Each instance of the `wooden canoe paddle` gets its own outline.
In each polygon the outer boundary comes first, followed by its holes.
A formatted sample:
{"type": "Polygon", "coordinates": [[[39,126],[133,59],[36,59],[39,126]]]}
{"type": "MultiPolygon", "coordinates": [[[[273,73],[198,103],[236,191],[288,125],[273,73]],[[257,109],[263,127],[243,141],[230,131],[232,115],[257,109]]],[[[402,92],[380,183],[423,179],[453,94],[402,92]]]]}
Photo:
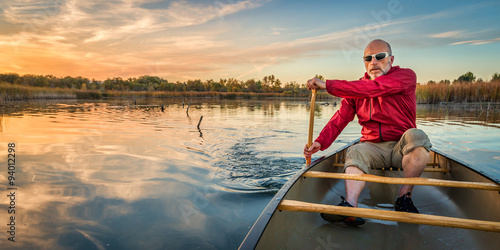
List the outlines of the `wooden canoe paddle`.
{"type": "MultiPolygon", "coordinates": [[[[316,89],[312,89],[311,103],[310,106],[310,114],[309,125],[308,140],[307,147],[309,147],[312,145],[314,124],[315,103],[316,91],[316,89]]],[[[310,158],[306,158],[306,165],[309,165],[311,162],[311,158],[309,157],[310,158]]]]}

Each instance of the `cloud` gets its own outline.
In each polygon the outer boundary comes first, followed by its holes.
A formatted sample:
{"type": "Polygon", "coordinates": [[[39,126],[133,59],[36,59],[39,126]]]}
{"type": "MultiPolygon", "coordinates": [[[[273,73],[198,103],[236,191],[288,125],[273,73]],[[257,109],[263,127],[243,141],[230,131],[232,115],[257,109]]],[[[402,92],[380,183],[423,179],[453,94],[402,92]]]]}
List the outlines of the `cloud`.
{"type": "Polygon", "coordinates": [[[332,30],[334,26],[322,26],[307,31],[298,26],[288,27],[281,23],[264,27],[245,27],[254,20],[247,20],[245,14],[234,18],[228,16],[262,6],[271,0],[217,0],[213,1],[193,0],[162,1],[154,0],[79,1],[75,0],[21,0],[14,3],[4,3],[5,9],[0,18],[17,28],[0,29],[0,52],[4,57],[4,63],[0,63],[0,69],[23,73],[37,73],[61,75],[80,75],[101,79],[117,76],[126,77],[147,74],[177,79],[198,78],[211,74],[216,75],[249,76],[279,64],[293,63],[306,58],[322,57],[326,54],[339,53],[338,60],[348,61],[358,56],[369,41],[382,37],[406,46],[432,46],[448,44],[477,44],[491,42],[489,38],[498,36],[495,30],[483,31],[452,30],[428,34],[428,24],[465,15],[468,8],[460,7],[418,16],[391,15],[381,20],[369,15],[364,18],[367,23],[355,26],[351,25],[341,30],[332,30]],[[18,71],[19,66],[23,68],[22,72],[18,71]]]}
{"type": "Polygon", "coordinates": [[[18,1],[11,1],[7,3],[3,12],[3,16],[6,21],[13,24],[25,24],[31,22],[41,22],[49,18],[58,12],[59,6],[58,2],[54,0],[42,0],[38,1],[24,0],[18,1]]]}
{"type": "Polygon", "coordinates": [[[272,34],[275,35],[281,35],[282,30],[283,31],[285,31],[288,29],[284,28],[275,27],[271,28],[272,34]]]}
{"type": "Polygon", "coordinates": [[[144,74],[146,68],[164,69],[163,75],[171,75],[175,72],[185,72],[178,75],[194,72],[204,72],[218,68],[212,63],[203,61],[195,54],[202,52],[208,53],[212,50],[229,46],[228,42],[214,39],[221,31],[213,30],[187,32],[179,28],[200,25],[245,10],[256,8],[270,1],[268,0],[221,1],[201,1],[195,3],[184,0],[170,2],[167,8],[147,9],[140,6],[156,1],[133,0],[109,1],[91,0],[87,1],[67,0],[22,0],[3,4],[4,10],[0,17],[4,21],[19,28],[0,31],[0,51],[7,63],[0,64],[1,70],[16,71],[21,67],[23,73],[34,73],[69,74],[76,71],[81,75],[100,77],[144,74]],[[89,63],[100,66],[90,66],[89,63]]]}
{"type": "Polygon", "coordinates": [[[498,38],[491,39],[479,40],[472,40],[457,42],[450,44],[453,45],[458,45],[465,44],[478,45],[487,44],[491,43],[500,42],[500,37],[498,38]]]}
{"type": "Polygon", "coordinates": [[[454,38],[463,36],[463,32],[461,31],[446,31],[448,32],[444,32],[436,34],[429,35],[430,37],[437,38],[454,38]]]}
{"type": "Polygon", "coordinates": [[[483,30],[465,31],[448,31],[440,33],[432,34],[428,35],[428,37],[446,39],[449,45],[459,45],[463,44],[478,45],[492,43],[500,41],[500,38],[487,38],[490,37],[498,36],[498,32],[496,30],[488,29],[481,29],[483,30]],[[476,38],[481,37],[484,39],[471,39],[472,38],[476,38]],[[463,41],[454,42],[459,39],[462,39],[463,41]],[[471,40],[463,40],[465,39],[469,39],[471,40]]]}
{"type": "MultiPolygon", "coordinates": [[[[217,37],[220,33],[229,31],[209,29],[205,31],[188,32],[179,28],[186,26],[193,26],[243,10],[257,7],[267,1],[247,1],[223,3],[217,1],[213,4],[195,4],[184,1],[173,2],[166,8],[153,10],[137,7],[141,5],[136,1],[105,2],[91,1],[84,2],[69,0],[60,6],[56,19],[65,24],[60,26],[55,19],[52,25],[48,24],[46,29],[40,29],[39,34],[26,32],[17,40],[21,49],[28,46],[43,48],[44,52],[37,56],[37,63],[52,67],[39,67],[48,71],[60,62],[66,70],[83,70],[90,60],[95,66],[86,71],[89,77],[132,76],[147,74],[179,78],[217,71],[222,74],[235,68],[250,67],[245,73],[235,72],[235,75],[245,76],[271,66],[296,60],[300,58],[322,56],[322,51],[359,50],[369,42],[356,37],[379,36],[396,32],[387,28],[436,17],[432,15],[396,19],[381,23],[372,23],[347,29],[314,36],[294,38],[270,43],[262,39],[241,46],[233,40],[225,40],[217,37]]],[[[13,61],[22,61],[27,71],[37,67],[26,57],[18,57],[10,55],[13,61]]],[[[270,28],[274,35],[280,34],[286,28],[270,28]]],[[[0,44],[4,38],[0,36],[0,44]]]]}
{"type": "Polygon", "coordinates": [[[265,44],[248,48],[226,52],[216,55],[220,58],[226,58],[227,61],[232,61],[241,60],[245,58],[255,58],[251,63],[259,62],[267,65],[292,60],[295,58],[320,56],[323,51],[340,51],[344,50],[357,51],[362,50],[366,44],[374,38],[391,34],[396,34],[400,32],[393,26],[400,26],[406,24],[440,17],[441,15],[432,14],[426,15],[402,18],[391,20],[384,22],[373,22],[347,29],[323,34],[268,44],[265,44]]]}
{"type": "Polygon", "coordinates": [[[64,2],[57,0],[46,0],[42,1],[28,0],[7,4],[3,17],[6,22],[21,25],[32,33],[49,33],[66,36],[77,32],[86,37],[83,41],[88,43],[120,39],[176,28],[199,25],[203,23],[248,9],[257,8],[269,0],[252,0],[223,2],[219,1],[194,3],[183,0],[171,2],[167,9],[147,9],[139,6],[147,1],[109,1],[92,0],[86,1],[68,0],[64,2]]]}

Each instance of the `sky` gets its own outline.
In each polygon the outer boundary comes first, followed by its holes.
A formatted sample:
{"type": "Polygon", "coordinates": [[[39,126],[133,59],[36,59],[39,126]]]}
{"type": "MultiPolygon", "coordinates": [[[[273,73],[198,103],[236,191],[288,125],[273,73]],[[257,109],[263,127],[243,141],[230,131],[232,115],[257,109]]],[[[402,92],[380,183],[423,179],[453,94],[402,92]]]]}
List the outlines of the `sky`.
{"type": "Polygon", "coordinates": [[[461,1],[395,0],[373,1],[223,0],[112,0],[108,1],[96,0],[0,0],[0,73],[14,72],[20,74],[53,75],[58,77],[79,76],[101,80],[114,77],[126,78],[147,75],[159,76],[170,81],[202,80],[226,78],[235,78],[240,80],[261,79],[265,76],[274,75],[284,83],[293,81],[302,83],[317,74],[329,79],[356,80],[366,72],[362,58],[365,46],[373,39],[383,39],[391,44],[396,65],[415,70],[419,82],[424,83],[430,80],[456,79],[469,70],[484,80],[489,80],[494,73],[500,72],[500,62],[496,61],[500,54],[500,1],[461,1]]]}

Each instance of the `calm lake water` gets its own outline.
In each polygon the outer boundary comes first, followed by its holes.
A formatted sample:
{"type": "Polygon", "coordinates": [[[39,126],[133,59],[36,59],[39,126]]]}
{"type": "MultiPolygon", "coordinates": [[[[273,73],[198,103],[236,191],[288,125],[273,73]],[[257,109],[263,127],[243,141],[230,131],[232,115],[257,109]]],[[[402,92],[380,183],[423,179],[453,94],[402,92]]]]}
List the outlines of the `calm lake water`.
{"type": "MultiPolygon", "coordinates": [[[[87,101],[13,102],[0,104],[0,160],[1,167],[0,178],[1,195],[0,201],[1,249],[27,249],[236,249],[254,222],[277,190],[305,163],[301,153],[307,138],[309,111],[308,101],[258,100],[226,100],[194,99],[187,115],[182,99],[167,100],[137,100],[87,101]],[[9,186],[8,159],[9,142],[15,151],[15,182],[9,186]],[[8,225],[15,222],[15,242],[8,241],[8,225]],[[15,194],[15,219],[11,220],[9,213],[13,190],[15,194]]],[[[500,107],[484,105],[419,105],[417,125],[428,133],[435,148],[474,166],[480,171],[500,181],[500,107]]],[[[360,127],[355,119],[328,150],[318,153],[316,157],[328,154],[360,136],[360,127]]],[[[315,108],[315,136],[339,107],[319,101],[315,108]]]]}

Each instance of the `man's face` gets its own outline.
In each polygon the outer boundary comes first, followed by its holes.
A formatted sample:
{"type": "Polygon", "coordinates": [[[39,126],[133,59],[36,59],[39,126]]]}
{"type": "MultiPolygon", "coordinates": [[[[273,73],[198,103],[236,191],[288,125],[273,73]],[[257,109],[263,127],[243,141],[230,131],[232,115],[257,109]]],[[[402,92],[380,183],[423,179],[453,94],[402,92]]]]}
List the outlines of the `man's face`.
{"type": "MultiPolygon", "coordinates": [[[[394,60],[394,56],[388,56],[383,59],[379,61],[372,57],[372,60],[368,62],[366,61],[364,62],[365,64],[366,71],[369,76],[373,80],[378,77],[387,73],[390,69],[394,60]]],[[[366,48],[364,52],[365,56],[369,55],[373,55],[378,53],[385,52],[389,53],[388,48],[385,43],[379,42],[371,42],[366,48]]]]}

